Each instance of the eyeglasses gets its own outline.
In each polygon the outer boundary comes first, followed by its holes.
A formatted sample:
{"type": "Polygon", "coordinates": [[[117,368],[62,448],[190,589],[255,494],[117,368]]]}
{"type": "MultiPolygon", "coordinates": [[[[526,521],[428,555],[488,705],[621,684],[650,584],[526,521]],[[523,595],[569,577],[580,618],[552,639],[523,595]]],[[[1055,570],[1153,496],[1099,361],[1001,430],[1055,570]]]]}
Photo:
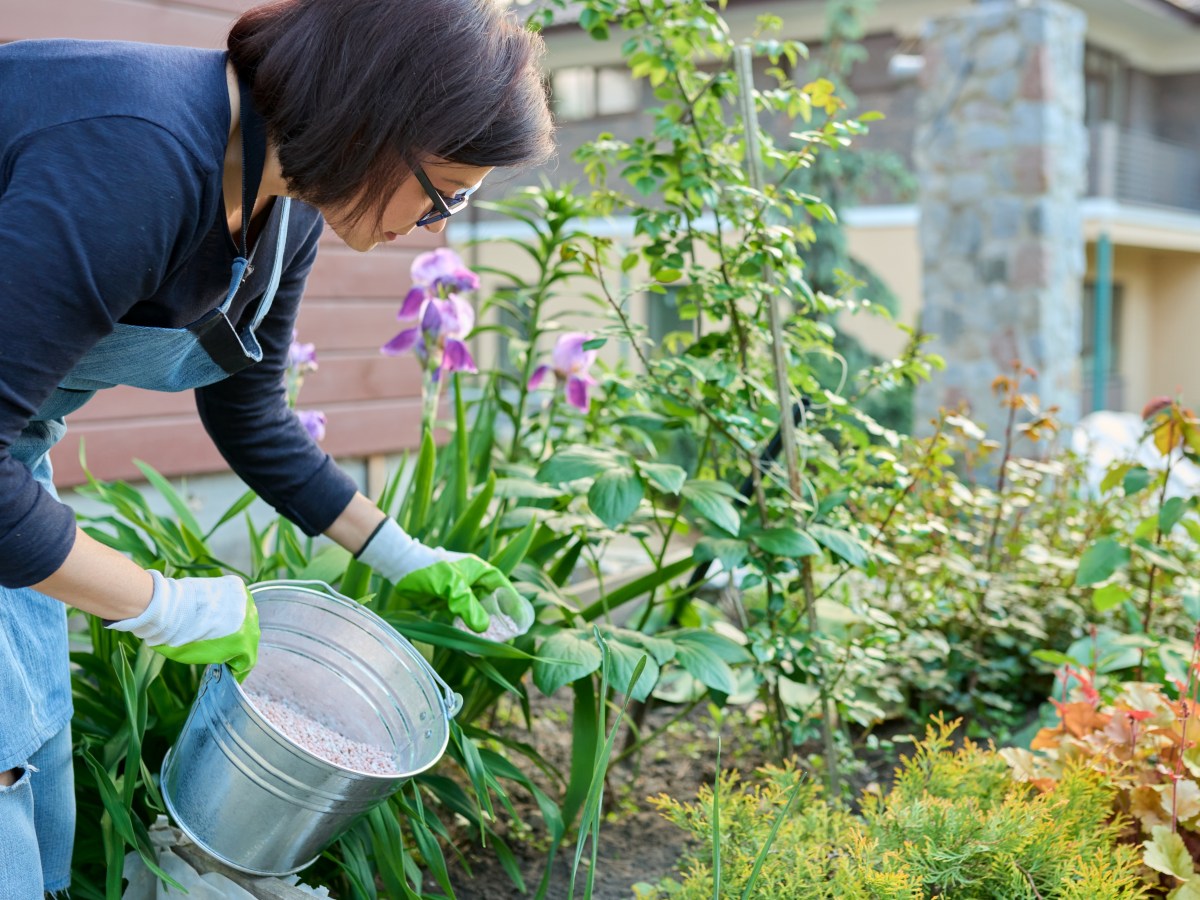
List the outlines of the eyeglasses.
{"type": "Polygon", "coordinates": [[[413,173],[433,203],[433,209],[421,216],[416,222],[416,227],[422,227],[445,219],[459,212],[468,205],[468,200],[471,194],[479,187],[479,183],[471,187],[463,189],[450,197],[443,196],[433,185],[420,166],[413,168],[413,173]]]}

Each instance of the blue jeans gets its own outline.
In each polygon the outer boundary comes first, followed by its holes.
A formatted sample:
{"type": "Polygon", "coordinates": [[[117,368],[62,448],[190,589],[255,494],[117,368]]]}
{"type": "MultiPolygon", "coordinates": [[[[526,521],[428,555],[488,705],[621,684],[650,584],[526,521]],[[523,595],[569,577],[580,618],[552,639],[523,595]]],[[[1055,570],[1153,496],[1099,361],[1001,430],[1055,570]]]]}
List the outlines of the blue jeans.
{"type": "Polygon", "coordinates": [[[13,785],[0,788],[0,898],[7,900],[42,900],[44,892],[66,890],[70,883],[70,866],[75,826],[74,781],[72,763],[71,731],[68,725],[36,751],[24,765],[18,766],[19,777],[13,785]]]}

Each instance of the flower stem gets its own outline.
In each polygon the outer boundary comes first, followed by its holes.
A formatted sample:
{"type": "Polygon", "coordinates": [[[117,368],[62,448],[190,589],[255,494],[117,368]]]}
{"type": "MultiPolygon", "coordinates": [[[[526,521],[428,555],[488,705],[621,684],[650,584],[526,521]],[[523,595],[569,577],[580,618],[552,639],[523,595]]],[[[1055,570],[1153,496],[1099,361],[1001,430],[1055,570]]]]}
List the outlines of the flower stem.
{"type": "Polygon", "coordinates": [[[433,432],[438,410],[439,400],[440,383],[434,380],[432,371],[427,369],[423,374],[422,433],[426,431],[433,432]]]}
{"type": "Polygon", "coordinates": [[[535,459],[539,464],[546,458],[551,447],[551,436],[558,404],[559,390],[556,388],[551,395],[550,401],[547,405],[547,410],[544,427],[542,445],[535,459]]]}

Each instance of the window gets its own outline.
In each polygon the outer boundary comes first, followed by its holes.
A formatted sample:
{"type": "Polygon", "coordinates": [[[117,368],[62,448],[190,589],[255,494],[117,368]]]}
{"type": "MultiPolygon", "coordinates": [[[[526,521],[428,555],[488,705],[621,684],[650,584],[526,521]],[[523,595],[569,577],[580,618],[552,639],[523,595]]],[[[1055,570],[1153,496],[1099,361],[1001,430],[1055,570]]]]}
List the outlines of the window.
{"type": "Polygon", "coordinates": [[[1127,125],[1129,117],[1127,103],[1129,76],[1128,66],[1117,54],[1089,45],[1085,50],[1084,74],[1085,80],[1085,122],[1089,125],[1111,121],[1123,126],[1127,125]]]}
{"type": "Polygon", "coordinates": [[[579,121],[601,116],[624,114],[636,111],[640,106],[640,87],[625,68],[568,67],[554,71],[551,80],[554,112],[559,121],[579,121]]]}

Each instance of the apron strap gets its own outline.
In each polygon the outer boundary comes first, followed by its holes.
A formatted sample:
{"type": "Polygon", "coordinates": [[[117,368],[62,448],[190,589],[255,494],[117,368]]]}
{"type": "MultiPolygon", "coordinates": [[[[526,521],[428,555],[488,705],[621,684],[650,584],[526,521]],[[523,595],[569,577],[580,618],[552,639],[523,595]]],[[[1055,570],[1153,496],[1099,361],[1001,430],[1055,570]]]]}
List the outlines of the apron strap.
{"type": "Polygon", "coordinates": [[[239,77],[240,119],[242,150],[242,218],[241,241],[239,248],[242,258],[249,259],[248,234],[250,221],[261,181],[266,159],[267,131],[265,121],[254,106],[250,88],[245,79],[239,77]]]}
{"type": "Polygon", "coordinates": [[[281,279],[283,263],[286,250],[291,199],[290,197],[283,197],[273,263],[269,282],[258,309],[250,325],[251,332],[255,332],[269,311],[281,279]]]}

